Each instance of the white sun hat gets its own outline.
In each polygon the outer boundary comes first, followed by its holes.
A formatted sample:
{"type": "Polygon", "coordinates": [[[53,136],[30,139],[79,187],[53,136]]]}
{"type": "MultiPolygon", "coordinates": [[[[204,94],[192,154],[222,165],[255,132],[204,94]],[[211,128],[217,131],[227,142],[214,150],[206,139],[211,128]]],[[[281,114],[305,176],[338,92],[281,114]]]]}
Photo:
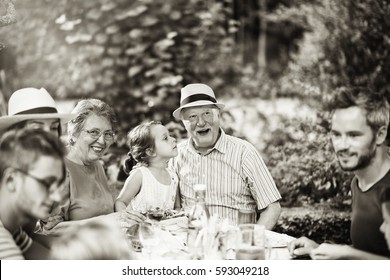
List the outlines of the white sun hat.
{"type": "Polygon", "coordinates": [[[215,95],[212,89],[208,85],[199,83],[195,83],[193,84],[189,84],[181,89],[181,94],[180,107],[173,112],[173,116],[177,119],[179,119],[181,110],[185,108],[192,107],[208,105],[214,105],[221,109],[225,108],[225,105],[217,102],[215,95]]]}
{"type": "Polygon", "coordinates": [[[0,117],[0,132],[2,132],[13,125],[26,120],[45,119],[60,119],[61,123],[65,123],[75,117],[75,114],[66,114],[58,113],[56,103],[49,93],[43,88],[39,89],[33,88],[24,88],[14,92],[11,96],[8,103],[8,116],[0,117]]]}

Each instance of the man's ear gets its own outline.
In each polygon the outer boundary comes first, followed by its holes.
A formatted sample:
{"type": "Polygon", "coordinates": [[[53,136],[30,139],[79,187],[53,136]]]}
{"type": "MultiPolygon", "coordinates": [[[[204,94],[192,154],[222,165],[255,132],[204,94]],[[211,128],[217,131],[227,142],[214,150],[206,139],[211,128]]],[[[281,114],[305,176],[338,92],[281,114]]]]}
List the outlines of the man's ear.
{"type": "Polygon", "coordinates": [[[380,127],[377,131],[376,136],[376,143],[377,145],[381,145],[386,141],[387,131],[387,127],[385,126],[380,127]]]}
{"type": "Polygon", "coordinates": [[[1,180],[2,187],[4,187],[8,189],[8,190],[12,192],[15,191],[16,187],[15,172],[10,168],[6,168],[3,173],[3,176],[1,180]]]}

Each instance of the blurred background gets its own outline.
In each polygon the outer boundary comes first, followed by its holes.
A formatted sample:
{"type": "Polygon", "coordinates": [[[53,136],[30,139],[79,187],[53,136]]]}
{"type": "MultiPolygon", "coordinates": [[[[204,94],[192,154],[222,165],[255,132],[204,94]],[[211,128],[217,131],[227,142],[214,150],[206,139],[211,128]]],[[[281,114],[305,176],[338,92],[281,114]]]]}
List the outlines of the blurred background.
{"type": "Polygon", "coordinates": [[[229,133],[246,139],[255,145],[264,158],[282,195],[284,207],[298,207],[283,216],[277,230],[297,236],[300,230],[316,240],[348,241],[350,201],[349,186],[351,175],[341,171],[334,159],[327,137],[327,120],[321,109],[321,100],[337,86],[358,85],[368,86],[390,98],[390,35],[390,3],[386,0],[207,0],[9,0],[0,0],[0,113],[6,115],[7,101],[12,92],[23,87],[45,87],[58,102],[61,111],[70,111],[79,98],[92,97],[103,99],[114,107],[120,123],[117,142],[106,159],[106,166],[111,180],[115,181],[117,169],[127,151],[125,144],[126,132],[144,120],[159,120],[168,125],[178,139],[187,137],[181,124],[174,121],[171,114],[179,103],[181,87],[189,83],[200,82],[208,84],[213,88],[218,98],[227,105],[223,117],[223,127],[229,133]],[[314,229],[307,234],[308,224],[314,229]]]}

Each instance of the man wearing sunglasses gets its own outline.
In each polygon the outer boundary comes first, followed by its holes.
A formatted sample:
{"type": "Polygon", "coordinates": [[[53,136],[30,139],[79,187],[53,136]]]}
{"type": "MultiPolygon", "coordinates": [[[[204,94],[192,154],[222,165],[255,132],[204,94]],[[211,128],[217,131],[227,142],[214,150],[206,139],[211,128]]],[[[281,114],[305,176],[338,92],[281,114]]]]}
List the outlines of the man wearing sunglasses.
{"type": "Polygon", "coordinates": [[[48,257],[49,250],[37,242],[32,240],[22,227],[30,223],[48,216],[54,204],[61,200],[61,191],[65,177],[64,148],[57,137],[40,129],[23,129],[19,130],[11,130],[4,134],[0,141],[0,259],[44,259],[48,257]]]}

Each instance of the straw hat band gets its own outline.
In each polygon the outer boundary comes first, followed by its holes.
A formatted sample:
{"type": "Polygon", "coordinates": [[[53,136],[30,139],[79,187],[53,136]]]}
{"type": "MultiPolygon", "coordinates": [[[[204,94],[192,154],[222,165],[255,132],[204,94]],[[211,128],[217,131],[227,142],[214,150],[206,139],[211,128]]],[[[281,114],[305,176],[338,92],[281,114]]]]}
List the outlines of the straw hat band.
{"type": "Polygon", "coordinates": [[[173,112],[173,116],[179,121],[182,109],[192,107],[197,107],[202,106],[213,105],[221,109],[225,107],[223,103],[218,103],[214,93],[212,89],[208,85],[199,83],[189,84],[181,89],[180,107],[173,112]]]}
{"type": "Polygon", "coordinates": [[[207,100],[212,102],[213,103],[217,103],[216,99],[211,96],[210,96],[206,94],[198,93],[199,94],[194,94],[189,96],[181,101],[181,106],[194,102],[199,101],[203,101],[207,100]]]}
{"type": "Polygon", "coordinates": [[[36,108],[28,110],[21,111],[14,114],[15,115],[32,114],[39,114],[54,113],[58,113],[57,109],[56,109],[52,107],[38,107],[40,108],[36,108]]]}

